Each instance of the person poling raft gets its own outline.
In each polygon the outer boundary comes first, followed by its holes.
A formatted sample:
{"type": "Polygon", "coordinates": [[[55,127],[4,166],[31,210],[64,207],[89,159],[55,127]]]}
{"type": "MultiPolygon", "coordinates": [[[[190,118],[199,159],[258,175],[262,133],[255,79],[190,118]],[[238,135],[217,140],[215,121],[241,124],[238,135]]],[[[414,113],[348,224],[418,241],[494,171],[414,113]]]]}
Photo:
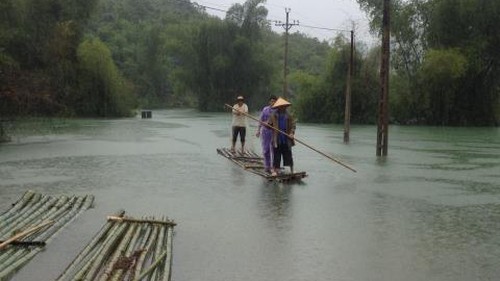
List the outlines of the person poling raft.
{"type": "MultiPolygon", "coordinates": [[[[357,172],[355,169],[344,163],[343,162],[316,149],[302,141],[296,138],[294,135],[288,134],[282,130],[278,129],[278,126],[274,126],[266,122],[263,122],[260,120],[247,113],[239,112],[242,114],[248,117],[253,120],[254,120],[267,127],[282,135],[286,136],[289,139],[301,144],[314,151],[329,159],[338,164],[352,171],[353,172],[357,172]]],[[[280,97],[276,102],[275,105],[279,103],[277,102],[281,99],[290,105],[290,104],[280,97]]],[[[225,104],[225,106],[230,108],[234,110],[232,106],[225,104]]],[[[279,104],[283,104],[282,102],[279,104]]]]}

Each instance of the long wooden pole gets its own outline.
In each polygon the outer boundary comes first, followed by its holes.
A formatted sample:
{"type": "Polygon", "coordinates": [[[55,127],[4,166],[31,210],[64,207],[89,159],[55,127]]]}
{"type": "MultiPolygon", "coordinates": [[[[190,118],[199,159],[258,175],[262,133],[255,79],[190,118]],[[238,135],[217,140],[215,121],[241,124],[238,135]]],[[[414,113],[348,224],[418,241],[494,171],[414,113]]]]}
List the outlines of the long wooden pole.
{"type": "Polygon", "coordinates": [[[297,142],[316,152],[329,159],[354,172],[358,172],[355,169],[337,159],[334,158],[329,155],[326,154],[307,144],[293,136],[290,135],[285,132],[278,129],[256,118],[251,115],[237,109],[235,109],[231,106],[227,104],[225,104],[225,106],[237,111],[242,114],[248,117],[273,130],[285,135],[286,136],[291,139],[293,139],[297,142]]]}
{"type": "Polygon", "coordinates": [[[42,224],[37,225],[19,233],[6,240],[0,244],[0,250],[4,249],[5,247],[18,239],[20,239],[33,233],[39,230],[44,227],[49,225],[54,224],[54,221],[49,221],[51,220],[40,223],[42,224]]]}

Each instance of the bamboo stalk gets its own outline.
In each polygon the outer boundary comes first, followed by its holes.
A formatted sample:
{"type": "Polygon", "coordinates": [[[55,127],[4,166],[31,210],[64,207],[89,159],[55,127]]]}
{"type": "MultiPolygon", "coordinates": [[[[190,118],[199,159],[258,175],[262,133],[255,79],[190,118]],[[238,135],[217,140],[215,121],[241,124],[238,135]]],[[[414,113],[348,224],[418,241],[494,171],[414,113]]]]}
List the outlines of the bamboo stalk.
{"type": "Polygon", "coordinates": [[[115,267],[121,256],[122,257],[127,257],[126,249],[135,233],[136,233],[137,225],[135,224],[129,224],[128,229],[126,233],[121,240],[117,248],[115,249],[113,254],[106,267],[105,268],[104,272],[100,277],[99,281],[106,281],[111,276],[111,280],[116,279],[115,275],[121,276],[122,271],[114,272],[115,267]]]}
{"type": "Polygon", "coordinates": [[[94,280],[101,266],[106,260],[110,254],[114,249],[119,240],[123,235],[127,228],[127,225],[123,224],[117,226],[117,230],[110,236],[106,240],[103,244],[100,250],[95,254],[95,258],[91,260],[91,265],[88,272],[84,273],[84,277],[76,278],[74,279],[80,280],[80,279],[89,281],[94,280]]]}
{"type": "Polygon", "coordinates": [[[85,264],[86,258],[86,257],[90,256],[89,253],[93,250],[91,249],[95,248],[99,240],[102,240],[110,230],[113,224],[113,223],[109,222],[104,225],[99,232],[99,233],[94,236],[94,237],[80,253],[71,263],[59,276],[56,280],[57,281],[65,280],[66,277],[70,275],[70,273],[76,269],[77,265],[81,264],[85,264]]]}
{"type": "MultiPolygon", "coordinates": [[[[37,219],[35,215],[36,215],[37,210],[43,209],[45,205],[51,198],[44,196],[34,196],[39,199],[34,204],[26,206],[22,211],[6,220],[4,222],[0,222],[0,229],[6,226],[16,226],[16,228],[22,228],[30,224],[30,222],[37,219]]],[[[7,235],[12,229],[5,228],[0,231],[0,236],[7,235]]]]}
{"type": "Polygon", "coordinates": [[[148,225],[144,225],[142,226],[147,228],[145,229],[146,233],[143,238],[140,244],[140,249],[142,249],[142,251],[139,255],[136,262],[136,266],[133,274],[131,279],[135,279],[135,277],[140,275],[141,269],[144,262],[148,247],[147,247],[152,239],[152,235],[151,235],[155,228],[153,227],[148,227],[148,225]]]}
{"type": "MultiPolygon", "coordinates": [[[[51,221],[56,222],[49,228],[42,231],[43,227],[34,231],[23,237],[23,239],[38,240],[42,243],[47,243],[58,230],[59,232],[67,222],[74,218],[78,213],[70,209],[80,208],[80,205],[73,203],[79,201],[69,199],[65,196],[57,198],[36,193],[25,194],[25,196],[19,201],[25,201],[24,198],[30,198],[29,202],[19,203],[16,204],[22,204],[22,208],[18,206],[16,207],[17,211],[8,217],[9,226],[16,225],[17,228],[25,226],[37,221],[51,221]]],[[[16,247],[17,248],[10,248],[2,253],[0,253],[1,266],[0,267],[0,280],[2,280],[17,270],[31,259],[43,249],[43,247],[32,248],[28,249],[16,247]]],[[[1,229],[4,231],[8,231],[12,232],[12,229],[1,229]]],[[[30,241],[21,241],[25,243],[30,241]]]]}
{"type": "Polygon", "coordinates": [[[24,194],[21,199],[20,199],[15,203],[13,205],[8,211],[0,215],[0,222],[4,222],[6,219],[14,214],[18,211],[22,209],[29,202],[30,202],[35,194],[33,191],[29,190],[24,193],[24,194]]]}
{"type": "Polygon", "coordinates": [[[65,216],[58,220],[58,226],[52,230],[50,230],[42,235],[47,241],[51,239],[59,232],[68,224],[72,221],[76,219],[79,215],[90,207],[93,201],[94,197],[92,196],[87,196],[83,197],[76,197],[76,203],[72,205],[71,211],[61,212],[65,216]]]}
{"type": "Polygon", "coordinates": [[[0,280],[6,280],[5,278],[10,275],[14,273],[16,270],[18,268],[27,261],[30,257],[30,253],[34,252],[37,253],[40,248],[38,248],[32,251],[31,251],[24,249],[16,251],[12,251],[13,253],[6,261],[2,262],[1,266],[0,267],[0,280]],[[28,259],[26,259],[26,256],[28,256],[28,259]]]}
{"type": "Polygon", "coordinates": [[[138,266],[139,266],[136,271],[136,276],[140,274],[140,270],[144,265],[147,259],[152,256],[152,248],[154,247],[158,233],[159,229],[159,225],[154,225],[152,226],[153,230],[150,235],[147,243],[145,249],[146,250],[140,254],[139,261],[138,266]]]}
{"type": "Polygon", "coordinates": [[[150,274],[151,274],[151,272],[157,268],[163,260],[164,257],[168,255],[168,251],[166,250],[161,254],[160,254],[156,260],[146,269],[136,278],[132,280],[137,281],[138,281],[150,274]]]}
{"type": "MultiPolygon", "coordinates": [[[[31,246],[45,246],[46,244],[46,242],[42,241],[16,241],[18,240],[10,242],[10,245],[22,246],[26,247],[31,246]]],[[[6,242],[0,240],[0,243],[6,242]]]]}
{"type": "MultiPolygon", "coordinates": [[[[159,234],[156,240],[157,244],[156,242],[155,252],[153,258],[155,260],[161,255],[163,247],[163,245],[165,234],[166,227],[169,227],[166,225],[161,225],[160,227],[159,234]]],[[[151,280],[156,280],[159,275],[161,274],[162,269],[161,269],[157,267],[156,268],[153,272],[151,278],[151,280]]]]}
{"type": "Polygon", "coordinates": [[[0,250],[4,249],[4,248],[12,242],[16,240],[20,239],[31,234],[41,229],[46,226],[51,225],[55,222],[53,221],[45,221],[40,224],[30,228],[22,232],[17,234],[0,244],[0,250]]]}
{"type": "Polygon", "coordinates": [[[171,278],[172,255],[172,249],[173,231],[173,227],[168,227],[167,232],[167,241],[166,250],[167,256],[166,256],[164,273],[163,280],[165,281],[169,281],[171,278]]]}
{"type": "Polygon", "coordinates": [[[297,142],[316,152],[342,166],[354,172],[356,172],[356,170],[348,165],[339,160],[332,157],[331,156],[324,153],[309,145],[293,136],[290,135],[285,132],[278,129],[270,125],[265,122],[263,122],[257,118],[256,118],[251,115],[233,108],[233,107],[227,104],[224,105],[228,107],[239,112],[248,117],[273,130],[285,135],[286,136],[291,139],[293,139],[297,142]]]}
{"type": "MultiPolygon", "coordinates": [[[[21,249],[12,248],[8,248],[0,253],[0,272],[2,272],[11,264],[17,259],[21,257],[21,253],[23,253],[24,248],[20,250],[21,249]]],[[[1,277],[0,280],[2,280],[1,277]]]]}
{"type": "Polygon", "coordinates": [[[51,216],[46,216],[46,219],[57,220],[54,227],[43,233],[41,233],[38,239],[47,241],[51,237],[57,232],[61,230],[64,225],[66,225],[69,220],[75,215],[70,208],[80,199],[74,196],[68,200],[64,200],[58,203],[64,202],[64,204],[56,210],[49,215],[51,216]]]}
{"type": "MultiPolygon", "coordinates": [[[[113,232],[113,226],[116,224],[113,222],[107,222],[85,247],[77,256],[72,262],[56,280],[57,281],[67,280],[70,276],[78,274],[83,268],[88,267],[88,262],[93,256],[93,252],[94,254],[96,248],[97,250],[104,240],[105,241],[108,234],[113,232]],[[80,270],[78,270],[78,266],[80,266],[80,270]]],[[[121,210],[116,213],[116,216],[123,216],[125,213],[125,210],[121,210]]]]}
{"type": "Polygon", "coordinates": [[[131,265],[129,269],[122,275],[122,280],[133,280],[137,268],[139,263],[139,259],[141,255],[144,251],[145,237],[148,233],[148,229],[150,229],[149,224],[138,224],[138,229],[135,236],[129,245],[126,255],[131,259],[131,265]]]}
{"type": "Polygon", "coordinates": [[[125,222],[144,223],[156,224],[165,225],[171,225],[175,226],[176,224],[174,221],[166,219],[165,221],[161,221],[152,219],[136,219],[128,217],[127,217],[107,216],[108,221],[125,222]]]}

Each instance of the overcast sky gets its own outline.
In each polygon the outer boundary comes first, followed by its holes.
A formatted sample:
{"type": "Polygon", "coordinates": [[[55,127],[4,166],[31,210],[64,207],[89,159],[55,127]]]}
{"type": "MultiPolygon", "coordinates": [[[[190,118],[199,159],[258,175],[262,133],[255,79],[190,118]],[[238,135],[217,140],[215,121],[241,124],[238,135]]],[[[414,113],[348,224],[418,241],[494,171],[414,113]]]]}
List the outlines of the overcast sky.
{"type": "MultiPolygon", "coordinates": [[[[375,40],[369,33],[368,19],[364,12],[360,10],[359,6],[355,0],[267,0],[264,6],[269,10],[268,19],[274,21],[280,21],[285,22],[286,17],[285,8],[290,8],[289,19],[291,23],[294,20],[299,21],[299,25],[291,27],[290,32],[298,31],[323,40],[332,40],[340,31],[327,29],[352,30],[354,21],[355,29],[355,35],[357,39],[370,43],[375,40]]],[[[225,13],[219,10],[227,11],[233,4],[238,3],[243,4],[245,0],[193,0],[197,3],[215,9],[206,9],[207,13],[221,17],[225,17],[225,13]]],[[[273,30],[279,32],[283,32],[284,28],[275,26],[273,30]]],[[[344,32],[348,38],[350,32],[344,32]]]]}

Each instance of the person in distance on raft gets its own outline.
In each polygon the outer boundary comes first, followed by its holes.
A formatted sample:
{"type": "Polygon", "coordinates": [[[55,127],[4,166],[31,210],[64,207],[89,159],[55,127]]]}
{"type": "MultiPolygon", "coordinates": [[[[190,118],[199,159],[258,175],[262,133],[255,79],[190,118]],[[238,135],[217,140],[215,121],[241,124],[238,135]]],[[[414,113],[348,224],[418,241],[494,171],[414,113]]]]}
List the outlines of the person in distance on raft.
{"type": "Polygon", "coordinates": [[[232,142],[231,151],[234,152],[237,139],[238,135],[240,136],[241,148],[241,153],[245,153],[244,147],[245,143],[246,131],[246,118],[245,114],[248,114],[248,106],[244,102],[244,96],[237,96],[237,103],[233,106],[232,115],[232,142]]]}
{"type": "Polygon", "coordinates": [[[266,126],[262,124],[270,122],[270,118],[274,111],[272,108],[273,104],[277,101],[277,96],[271,95],[268,101],[268,105],[267,105],[262,109],[259,120],[260,120],[257,130],[256,135],[257,138],[261,137],[262,152],[264,159],[264,164],[265,172],[270,173],[271,171],[273,155],[273,147],[272,143],[273,137],[273,130],[266,126]]]}
{"type": "Polygon", "coordinates": [[[273,164],[272,175],[277,176],[280,170],[281,158],[283,158],[283,166],[289,166],[292,174],[294,173],[293,166],[292,146],[295,146],[294,135],[296,127],[294,118],[287,110],[291,103],[280,97],[279,97],[271,108],[275,109],[270,119],[269,124],[275,128],[273,131],[273,164]],[[280,131],[286,133],[286,135],[279,132],[280,131]]]}

